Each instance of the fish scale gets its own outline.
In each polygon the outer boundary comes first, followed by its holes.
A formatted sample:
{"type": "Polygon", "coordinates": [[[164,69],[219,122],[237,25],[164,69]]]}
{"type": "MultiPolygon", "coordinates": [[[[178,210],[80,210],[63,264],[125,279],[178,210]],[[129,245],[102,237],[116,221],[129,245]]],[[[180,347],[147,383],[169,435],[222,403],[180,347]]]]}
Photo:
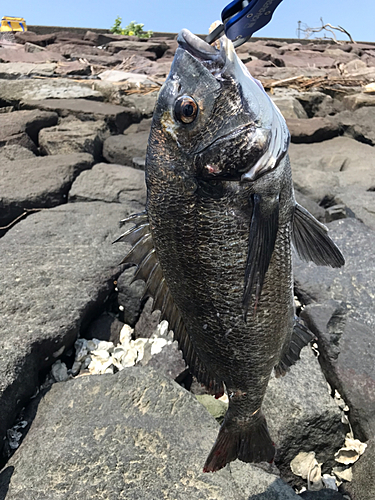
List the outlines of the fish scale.
{"type": "Polygon", "coordinates": [[[191,372],[212,394],[221,395],[225,385],[229,398],[229,406],[217,439],[204,465],[204,472],[214,472],[237,458],[246,462],[273,461],[275,450],[261,407],[271,372],[275,368],[276,376],[285,375],[291,365],[298,360],[300,349],[315,337],[294,316],[292,261],[291,251],[292,243],[300,257],[320,265],[341,266],[345,263],[342,254],[327,234],[327,228],[295,202],[289,159],[287,153],[290,136],[283,118],[259,83],[253,79],[236,55],[230,42],[223,37],[218,50],[184,29],[178,36],[178,46],[168,79],[160,90],[153,117],[146,158],[147,203],[145,212],[128,218],[136,225],[118,239],[130,241],[133,246],[123,262],[138,265],[135,278],[147,281],[147,294],[154,298],[154,308],[161,310],[161,319],[167,319],[191,372]]]}

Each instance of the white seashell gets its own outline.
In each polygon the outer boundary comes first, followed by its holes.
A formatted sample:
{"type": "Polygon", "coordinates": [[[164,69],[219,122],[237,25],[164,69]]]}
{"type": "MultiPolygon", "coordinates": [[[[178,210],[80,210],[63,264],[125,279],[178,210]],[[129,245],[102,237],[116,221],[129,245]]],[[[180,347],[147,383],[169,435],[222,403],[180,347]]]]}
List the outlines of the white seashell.
{"type": "Polygon", "coordinates": [[[110,355],[108,351],[106,350],[102,350],[98,349],[91,352],[91,355],[97,357],[95,358],[99,358],[101,360],[106,360],[110,358],[110,355]]]}
{"type": "Polygon", "coordinates": [[[130,343],[133,332],[133,330],[129,325],[125,324],[122,328],[120,332],[120,343],[125,346],[129,344],[130,343]]]}
{"type": "Polygon", "coordinates": [[[301,452],[290,462],[291,469],[294,474],[300,476],[308,481],[308,490],[317,491],[323,488],[323,485],[321,477],[321,464],[318,463],[315,457],[315,452],[301,452]]]}
{"type": "Polygon", "coordinates": [[[368,444],[362,442],[357,439],[353,439],[350,434],[347,434],[345,441],[345,445],[335,454],[335,460],[340,463],[347,465],[355,463],[364,452],[368,444]]]}
{"type": "Polygon", "coordinates": [[[112,362],[113,366],[117,368],[117,370],[121,371],[122,369],[123,371],[124,367],[121,363],[121,361],[116,359],[117,358],[112,357],[112,362]]]}
{"type": "Polygon", "coordinates": [[[165,336],[167,335],[169,330],[169,326],[168,321],[164,320],[162,322],[158,324],[155,334],[155,336],[159,337],[161,336],[165,336]]]}
{"type": "Polygon", "coordinates": [[[101,341],[100,340],[97,349],[100,350],[105,350],[111,353],[112,351],[113,353],[114,346],[113,342],[101,341]]]}
{"type": "Polygon", "coordinates": [[[138,357],[138,350],[135,348],[130,347],[123,358],[121,362],[121,363],[124,368],[127,367],[134,366],[138,357]]]}
{"type": "Polygon", "coordinates": [[[124,348],[125,347],[120,346],[116,346],[113,351],[112,356],[114,359],[121,361],[121,359],[125,356],[126,352],[124,348]]]}
{"type": "Polygon", "coordinates": [[[333,468],[332,472],[340,479],[349,482],[351,482],[353,477],[352,468],[346,468],[348,469],[336,467],[338,468],[333,468]]]}
{"type": "Polygon", "coordinates": [[[151,355],[153,355],[161,352],[163,347],[167,344],[167,340],[163,338],[154,338],[151,347],[151,355]]]}

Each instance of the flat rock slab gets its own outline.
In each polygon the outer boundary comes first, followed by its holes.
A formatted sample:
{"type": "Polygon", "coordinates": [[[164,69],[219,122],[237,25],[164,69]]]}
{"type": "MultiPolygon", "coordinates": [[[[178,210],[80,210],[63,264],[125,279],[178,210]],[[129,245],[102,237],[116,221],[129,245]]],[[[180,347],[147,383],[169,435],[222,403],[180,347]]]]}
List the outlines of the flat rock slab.
{"type": "Polygon", "coordinates": [[[56,113],[47,111],[34,110],[32,111],[16,111],[9,113],[0,113],[0,144],[1,146],[13,144],[18,144],[27,148],[28,149],[35,149],[38,141],[38,135],[40,130],[46,127],[50,127],[57,124],[58,116],[56,113]]]}
{"type": "Polygon", "coordinates": [[[141,116],[138,110],[134,108],[128,108],[108,103],[94,101],[86,99],[47,99],[43,100],[24,100],[22,104],[22,109],[40,109],[48,111],[55,111],[61,116],[65,117],[71,114],[86,121],[88,116],[98,120],[105,120],[115,133],[122,133],[130,124],[141,121],[141,116]]]}
{"type": "Polygon", "coordinates": [[[31,215],[11,229],[0,241],[0,266],[2,273],[0,292],[0,329],[2,333],[0,341],[0,444],[6,431],[12,424],[17,413],[34,392],[38,384],[38,372],[51,365],[62,352],[73,344],[78,335],[99,314],[104,302],[114,290],[114,281],[122,269],[118,264],[123,259],[124,245],[112,245],[113,240],[121,233],[118,220],[140,209],[138,205],[96,202],[63,205],[31,215]]]}
{"type": "Polygon", "coordinates": [[[124,165],[132,165],[133,161],[133,158],[145,158],[146,154],[149,131],[129,133],[126,135],[114,135],[107,138],[103,144],[103,157],[109,162],[124,165]]]}
{"type": "Polygon", "coordinates": [[[91,168],[93,161],[92,155],[87,154],[73,154],[69,155],[59,155],[48,157],[36,157],[2,161],[0,171],[1,194],[0,205],[0,226],[5,226],[22,214],[25,209],[44,208],[49,208],[66,202],[69,190],[75,178],[84,170],[91,168]]]}
{"type": "Polygon", "coordinates": [[[28,149],[22,146],[16,144],[12,145],[4,146],[0,148],[0,162],[7,161],[22,160],[36,157],[34,153],[28,149]]]}
{"type": "Polygon", "coordinates": [[[52,99],[80,99],[103,100],[102,94],[96,90],[92,90],[90,86],[64,78],[44,80],[36,79],[27,79],[14,81],[4,80],[0,80],[0,100],[11,105],[17,104],[21,101],[52,99]]]}
{"type": "Polygon", "coordinates": [[[88,153],[92,155],[96,161],[100,160],[102,156],[103,139],[109,134],[107,126],[104,120],[87,121],[73,120],[67,120],[56,126],[41,131],[39,135],[39,145],[43,154],[50,155],[56,155],[76,153],[88,153]]]}
{"type": "Polygon", "coordinates": [[[37,500],[81,500],[97,498],[154,500],[164,498],[178,500],[203,500],[207,499],[224,500],[290,500],[297,497],[292,489],[275,476],[247,464],[235,463],[233,475],[230,466],[214,474],[204,474],[202,470],[204,461],[216,437],[218,429],[217,423],[194,397],[172,381],[147,368],[128,368],[114,375],[88,376],[52,386],[39,405],[36,417],[23,443],[0,476],[0,491],[6,492],[7,500],[30,498],[37,500]]]}
{"type": "MultiPolygon", "coordinates": [[[[374,126],[375,116],[375,107],[364,106],[354,111],[343,111],[330,119],[336,123],[346,132],[344,133],[360,141],[368,144],[375,145],[375,130],[374,126]]],[[[375,69],[373,68],[374,73],[375,73],[375,69]]]]}
{"type": "Polygon", "coordinates": [[[356,186],[367,190],[375,186],[375,148],[354,140],[349,137],[337,137],[318,144],[290,144],[289,152],[295,185],[300,192],[311,197],[316,201],[320,202],[325,196],[332,197],[344,188],[356,186]]]}
{"type": "Polygon", "coordinates": [[[137,205],[139,208],[146,203],[146,189],[144,172],[130,167],[119,165],[101,163],[96,165],[89,171],[83,172],[75,181],[69,194],[69,201],[103,201],[113,203],[127,203],[131,202],[137,205]]]}
{"type": "Polygon", "coordinates": [[[12,79],[10,80],[18,79],[23,77],[38,76],[49,77],[53,76],[54,72],[57,67],[57,63],[22,63],[19,62],[15,63],[0,63],[0,79],[12,79]]]}
{"type": "Polygon", "coordinates": [[[337,124],[327,119],[328,118],[315,117],[308,119],[302,119],[299,117],[294,118],[292,117],[286,117],[289,130],[291,134],[291,139],[292,143],[309,143],[320,142],[328,140],[339,135],[340,129],[337,124]]]}
{"type": "Polygon", "coordinates": [[[308,117],[301,103],[293,96],[272,96],[272,100],[281,112],[285,119],[307,119],[308,117]]]}

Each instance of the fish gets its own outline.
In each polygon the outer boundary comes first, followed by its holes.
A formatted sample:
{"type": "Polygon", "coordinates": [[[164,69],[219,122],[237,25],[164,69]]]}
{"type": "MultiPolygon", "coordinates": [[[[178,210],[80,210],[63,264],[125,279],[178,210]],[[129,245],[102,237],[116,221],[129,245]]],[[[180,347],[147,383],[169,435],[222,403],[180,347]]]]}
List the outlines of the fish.
{"type": "Polygon", "coordinates": [[[282,377],[299,358],[301,349],[315,337],[296,317],[294,305],[292,259],[292,247],[303,260],[339,268],[345,263],[343,255],[328,234],[328,229],[295,201],[288,150],[290,135],[284,118],[257,80],[253,78],[238,57],[231,42],[223,35],[218,47],[210,45],[184,28],[177,37],[178,45],[170,72],[158,95],[152,121],[146,156],[147,201],[145,211],[123,220],[133,226],[116,240],[131,243],[131,249],[122,263],[137,265],[133,281],[142,280],[146,283],[144,296],[153,298],[153,310],[161,310],[160,321],[167,320],[191,373],[216,397],[228,392],[229,406],[215,443],[204,465],[203,472],[214,472],[236,459],[246,462],[273,462],[276,447],[270,436],[262,409],[262,402],[272,371],[282,377]]]}

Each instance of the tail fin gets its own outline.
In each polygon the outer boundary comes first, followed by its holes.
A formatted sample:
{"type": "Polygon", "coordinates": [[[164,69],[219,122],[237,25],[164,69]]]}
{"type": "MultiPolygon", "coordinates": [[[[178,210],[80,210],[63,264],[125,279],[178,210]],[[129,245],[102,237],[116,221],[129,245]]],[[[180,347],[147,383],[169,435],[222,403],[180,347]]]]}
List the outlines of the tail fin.
{"type": "Polygon", "coordinates": [[[217,439],[208,457],[204,466],[203,472],[214,472],[220,470],[228,463],[236,459],[246,462],[261,462],[263,461],[272,462],[275,454],[275,449],[269,433],[264,415],[261,412],[251,424],[245,428],[239,426],[232,430],[233,425],[233,421],[224,420],[219,432],[217,439]]]}

